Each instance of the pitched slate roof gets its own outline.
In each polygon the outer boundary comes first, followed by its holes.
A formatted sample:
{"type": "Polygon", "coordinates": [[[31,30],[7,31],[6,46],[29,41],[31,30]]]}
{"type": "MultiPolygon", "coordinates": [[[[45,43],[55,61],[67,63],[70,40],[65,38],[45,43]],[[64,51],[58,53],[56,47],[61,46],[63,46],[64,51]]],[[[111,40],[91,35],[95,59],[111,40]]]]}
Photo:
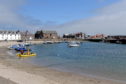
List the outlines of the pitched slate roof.
{"type": "Polygon", "coordinates": [[[19,34],[21,32],[19,31],[0,31],[0,34],[19,34]]]}

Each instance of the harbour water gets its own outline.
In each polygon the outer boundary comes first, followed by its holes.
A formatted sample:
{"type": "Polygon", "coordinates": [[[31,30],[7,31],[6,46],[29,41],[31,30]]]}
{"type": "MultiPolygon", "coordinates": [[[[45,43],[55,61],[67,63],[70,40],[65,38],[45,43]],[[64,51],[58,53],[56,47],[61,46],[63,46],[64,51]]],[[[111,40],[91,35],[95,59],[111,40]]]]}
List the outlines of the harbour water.
{"type": "Polygon", "coordinates": [[[24,59],[23,61],[30,63],[32,63],[39,66],[42,66],[61,71],[68,72],[72,72],[78,74],[85,75],[85,74],[93,76],[104,77],[104,78],[113,79],[117,80],[126,81],[126,45],[116,44],[102,43],[84,42],[85,43],[81,43],[80,47],[71,47],[71,48],[67,46],[67,43],[51,44],[43,44],[35,45],[31,46],[32,50],[37,53],[37,56],[24,59]]]}

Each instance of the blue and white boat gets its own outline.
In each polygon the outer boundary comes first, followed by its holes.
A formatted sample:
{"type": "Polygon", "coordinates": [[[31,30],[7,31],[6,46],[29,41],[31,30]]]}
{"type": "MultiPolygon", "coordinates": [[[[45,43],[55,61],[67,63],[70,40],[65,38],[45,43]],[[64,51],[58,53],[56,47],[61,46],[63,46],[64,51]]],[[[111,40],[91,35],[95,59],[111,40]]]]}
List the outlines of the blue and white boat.
{"type": "Polygon", "coordinates": [[[19,47],[14,49],[17,51],[22,51],[20,50],[26,51],[28,50],[24,47],[19,47]]]}
{"type": "Polygon", "coordinates": [[[7,48],[11,49],[9,50],[14,50],[18,51],[22,50],[26,51],[27,50],[25,45],[23,44],[16,44],[18,45],[13,45],[7,48]]]}
{"type": "Polygon", "coordinates": [[[24,43],[25,46],[31,46],[31,43],[25,42],[27,43],[24,43]]]}
{"type": "Polygon", "coordinates": [[[13,46],[9,46],[8,49],[13,50],[14,50],[14,49],[19,47],[19,45],[11,45],[13,46]]]}

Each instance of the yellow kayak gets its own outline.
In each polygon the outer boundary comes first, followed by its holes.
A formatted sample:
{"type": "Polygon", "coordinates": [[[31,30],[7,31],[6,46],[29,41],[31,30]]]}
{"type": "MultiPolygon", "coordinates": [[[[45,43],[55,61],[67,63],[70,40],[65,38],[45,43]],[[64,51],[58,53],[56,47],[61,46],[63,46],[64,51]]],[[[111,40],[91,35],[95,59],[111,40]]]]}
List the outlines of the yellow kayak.
{"type": "Polygon", "coordinates": [[[36,56],[36,53],[31,53],[28,55],[27,53],[21,54],[20,53],[16,55],[20,57],[25,57],[36,56]]]}

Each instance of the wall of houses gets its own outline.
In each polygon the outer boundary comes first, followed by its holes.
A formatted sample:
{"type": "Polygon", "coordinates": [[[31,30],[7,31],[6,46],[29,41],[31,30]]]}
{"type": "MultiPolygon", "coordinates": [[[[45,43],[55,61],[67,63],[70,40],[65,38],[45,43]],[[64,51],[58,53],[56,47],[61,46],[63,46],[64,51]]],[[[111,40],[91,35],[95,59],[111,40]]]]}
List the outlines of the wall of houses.
{"type": "Polygon", "coordinates": [[[16,32],[6,32],[8,31],[4,32],[6,31],[2,32],[1,30],[0,35],[0,39],[1,41],[6,40],[21,40],[21,34],[16,32]]]}

